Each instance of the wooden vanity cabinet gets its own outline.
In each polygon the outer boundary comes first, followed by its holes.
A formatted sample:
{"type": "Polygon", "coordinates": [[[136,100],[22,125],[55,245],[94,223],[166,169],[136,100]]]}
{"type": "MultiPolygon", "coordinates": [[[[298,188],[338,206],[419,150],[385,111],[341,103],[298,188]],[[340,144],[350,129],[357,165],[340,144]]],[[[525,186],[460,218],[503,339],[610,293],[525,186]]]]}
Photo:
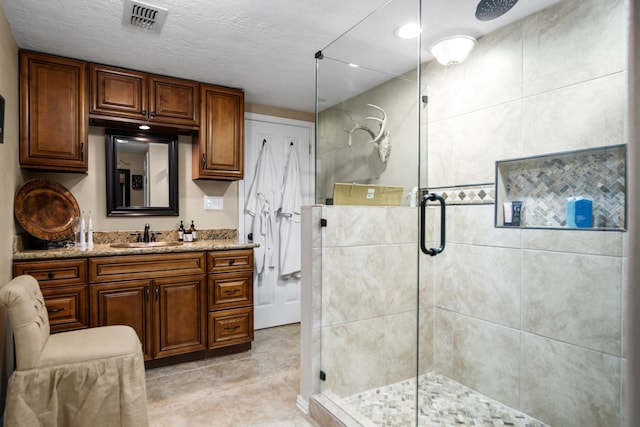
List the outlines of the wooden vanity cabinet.
{"type": "Polygon", "coordinates": [[[20,136],[19,161],[21,168],[68,172],[86,172],[88,168],[88,111],[87,66],[85,62],[28,51],[20,51],[19,57],[20,67],[20,136]]]}
{"type": "Polygon", "coordinates": [[[192,179],[243,180],[244,164],[244,92],[240,90],[227,88],[212,85],[200,84],[201,119],[199,133],[192,147],[192,179]]]}
{"type": "Polygon", "coordinates": [[[134,328],[142,342],[146,359],[158,359],[206,349],[206,327],[205,318],[206,296],[206,260],[204,251],[168,254],[136,255],[90,258],[89,263],[90,297],[91,303],[91,327],[118,324],[125,324],[134,328]]]}
{"type": "Polygon", "coordinates": [[[250,344],[254,337],[253,320],[253,250],[231,250],[229,251],[213,251],[208,253],[208,336],[207,345],[210,350],[233,345],[246,343],[250,344]]]}
{"type": "Polygon", "coordinates": [[[95,122],[127,122],[136,124],[142,123],[192,131],[197,130],[199,125],[199,82],[180,79],[96,64],[90,64],[90,118],[95,122]]]}
{"type": "Polygon", "coordinates": [[[44,297],[48,313],[51,333],[85,328],[89,327],[89,296],[87,278],[87,259],[66,259],[64,260],[22,261],[13,263],[13,277],[25,274],[33,276],[38,282],[44,297]]]}

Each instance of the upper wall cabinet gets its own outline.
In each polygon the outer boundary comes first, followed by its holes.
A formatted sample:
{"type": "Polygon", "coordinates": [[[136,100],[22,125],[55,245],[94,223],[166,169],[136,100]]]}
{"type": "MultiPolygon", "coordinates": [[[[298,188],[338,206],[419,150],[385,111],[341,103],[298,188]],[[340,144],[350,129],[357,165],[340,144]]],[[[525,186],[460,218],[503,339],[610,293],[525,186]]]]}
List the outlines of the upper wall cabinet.
{"type": "Polygon", "coordinates": [[[20,51],[20,167],[28,169],[38,169],[71,172],[86,172],[88,168],[87,155],[88,120],[87,66],[85,62],[27,51],[20,51]]]}
{"type": "Polygon", "coordinates": [[[193,155],[192,159],[193,179],[243,180],[244,160],[244,91],[211,85],[201,84],[200,89],[201,110],[202,118],[197,143],[193,143],[193,155]]]}
{"type": "Polygon", "coordinates": [[[167,127],[189,131],[197,131],[199,123],[199,82],[154,75],[135,71],[96,64],[90,64],[91,98],[90,117],[94,123],[113,122],[136,124],[144,123],[152,126],[167,127]]]}

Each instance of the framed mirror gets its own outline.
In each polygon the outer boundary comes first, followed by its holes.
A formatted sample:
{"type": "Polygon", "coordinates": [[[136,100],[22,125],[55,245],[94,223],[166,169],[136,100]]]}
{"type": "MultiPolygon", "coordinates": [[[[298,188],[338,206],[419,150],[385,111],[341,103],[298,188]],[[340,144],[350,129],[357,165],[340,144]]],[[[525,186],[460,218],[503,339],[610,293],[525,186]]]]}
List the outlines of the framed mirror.
{"type": "Polygon", "coordinates": [[[105,133],[106,161],[106,174],[107,216],[178,216],[178,138],[174,135],[161,135],[145,134],[123,130],[106,129],[105,133]]]}

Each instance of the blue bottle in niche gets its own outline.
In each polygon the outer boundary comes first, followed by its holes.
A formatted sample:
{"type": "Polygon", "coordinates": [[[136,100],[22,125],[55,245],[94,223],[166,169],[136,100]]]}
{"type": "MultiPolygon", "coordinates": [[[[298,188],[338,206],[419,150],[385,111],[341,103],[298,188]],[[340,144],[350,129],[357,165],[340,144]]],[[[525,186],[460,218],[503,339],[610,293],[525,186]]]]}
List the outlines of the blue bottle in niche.
{"type": "Polygon", "coordinates": [[[572,197],[567,199],[566,210],[566,216],[567,226],[571,228],[592,228],[592,200],[582,197],[572,197]]]}

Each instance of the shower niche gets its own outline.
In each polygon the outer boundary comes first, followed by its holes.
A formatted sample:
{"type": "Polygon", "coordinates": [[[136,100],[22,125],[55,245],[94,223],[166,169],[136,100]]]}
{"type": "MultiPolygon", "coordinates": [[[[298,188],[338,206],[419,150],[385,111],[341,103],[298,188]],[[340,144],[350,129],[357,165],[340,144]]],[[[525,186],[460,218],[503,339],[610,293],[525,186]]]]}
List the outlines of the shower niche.
{"type": "Polygon", "coordinates": [[[538,228],[567,229],[566,204],[569,197],[583,197],[592,201],[592,228],[575,228],[581,230],[624,231],[626,227],[626,145],[615,145],[595,148],[542,155],[496,162],[496,187],[495,226],[509,228],[538,228]],[[505,225],[504,202],[522,201],[519,226],[505,225]]]}

